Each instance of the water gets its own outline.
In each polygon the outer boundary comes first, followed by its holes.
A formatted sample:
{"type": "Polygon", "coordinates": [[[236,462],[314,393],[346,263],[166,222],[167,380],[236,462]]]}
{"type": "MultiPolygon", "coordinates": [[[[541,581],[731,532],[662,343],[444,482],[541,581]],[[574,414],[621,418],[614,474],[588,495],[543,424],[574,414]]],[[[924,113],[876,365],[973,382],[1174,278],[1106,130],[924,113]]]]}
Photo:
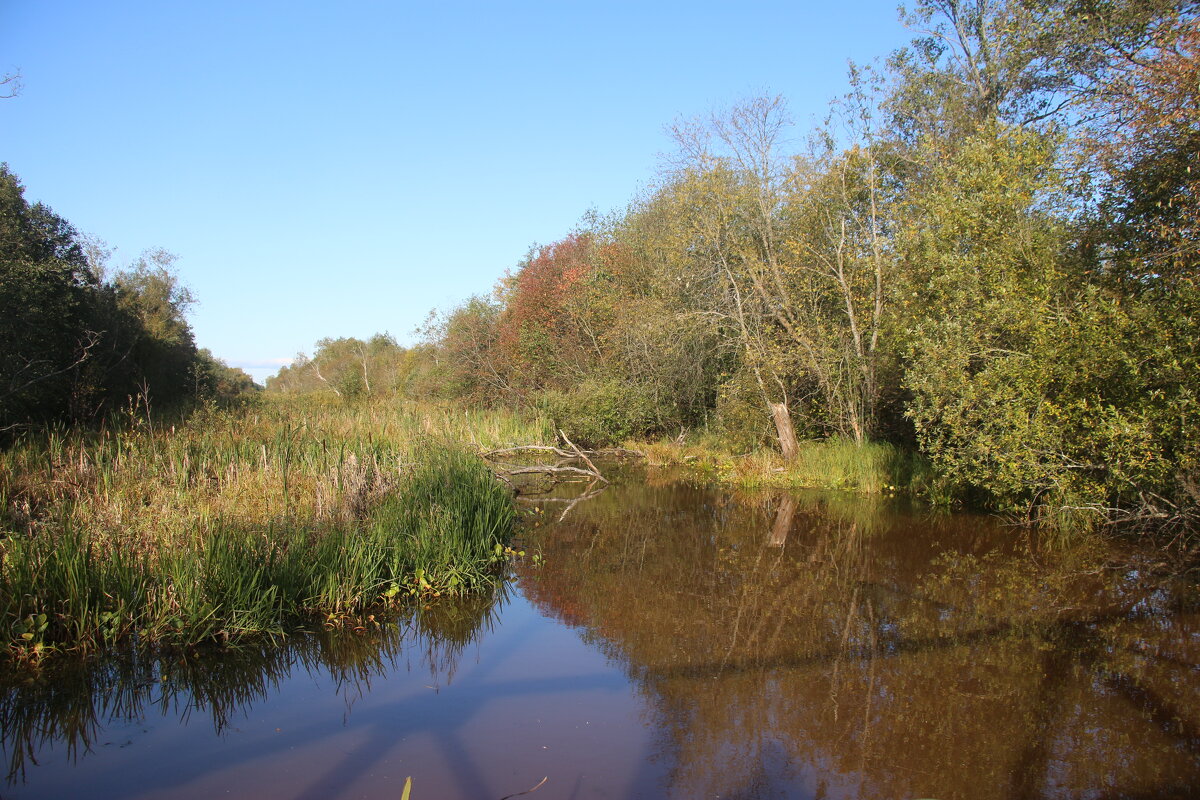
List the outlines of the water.
{"type": "Polygon", "coordinates": [[[543,498],[522,547],[546,560],[524,559],[494,595],[457,606],[443,605],[361,634],[322,631],[229,654],[198,653],[157,660],[114,659],[85,669],[57,664],[39,677],[8,676],[0,689],[0,722],[9,775],[0,792],[4,798],[398,797],[410,775],[414,798],[500,798],[531,789],[531,798],[829,798],[1190,797],[1200,785],[1200,602],[1195,585],[1170,578],[1172,564],[1160,551],[1094,544],[1054,547],[986,517],[944,514],[838,494],[733,494],[634,471],[616,485],[572,506],[569,492],[543,498]]]}

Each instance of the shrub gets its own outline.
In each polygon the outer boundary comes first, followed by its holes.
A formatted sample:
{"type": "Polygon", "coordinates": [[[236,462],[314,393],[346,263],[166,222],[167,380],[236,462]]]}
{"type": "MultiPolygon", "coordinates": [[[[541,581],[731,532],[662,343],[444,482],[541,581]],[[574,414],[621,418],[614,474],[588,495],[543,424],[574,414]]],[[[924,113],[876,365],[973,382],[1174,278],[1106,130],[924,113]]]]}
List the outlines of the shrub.
{"type": "Polygon", "coordinates": [[[587,380],[567,392],[549,391],[543,394],[540,404],[543,412],[552,422],[556,429],[562,429],[578,446],[591,448],[618,444],[626,439],[652,434],[660,428],[657,401],[651,390],[644,386],[626,383],[614,378],[587,380]]]}

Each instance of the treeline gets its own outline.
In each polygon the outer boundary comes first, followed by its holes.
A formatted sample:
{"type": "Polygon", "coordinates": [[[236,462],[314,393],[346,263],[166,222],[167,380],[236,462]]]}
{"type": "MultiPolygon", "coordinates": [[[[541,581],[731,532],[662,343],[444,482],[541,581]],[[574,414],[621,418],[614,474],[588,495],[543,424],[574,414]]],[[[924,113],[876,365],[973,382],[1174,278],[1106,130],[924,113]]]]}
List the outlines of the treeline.
{"type": "Polygon", "coordinates": [[[477,296],[431,322],[426,344],[408,351],[387,339],[326,341],[311,362],[297,362],[270,385],[275,389],[321,388],[344,394],[389,390],[490,404],[537,405],[586,442],[706,430],[737,450],[771,442],[790,457],[801,440],[827,437],[890,442],[924,454],[937,476],[930,490],[940,499],[965,498],[1074,525],[1117,522],[1194,527],[1200,494],[1200,290],[1196,283],[1200,226],[1200,32],[1194,3],[1168,0],[921,0],[905,21],[920,35],[882,67],[851,70],[852,88],[799,148],[782,98],[762,97],[672,128],[677,148],[652,188],[612,219],[591,219],[555,244],[535,248],[489,297],[477,296]]]}
{"type": "Polygon", "coordinates": [[[231,398],[256,389],[250,376],[217,360],[209,351],[197,348],[185,315],[193,298],[172,270],[173,256],[162,250],[146,251],[125,269],[109,271],[110,252],[100,242],[81,236],[70,224],[42,203],[29,204],[17,176],[0,164],[0,437],[11,437],[14,432],[49,423],[91,423],[118,409],[134,409],[140,414],[200,398],[231,398]]]}

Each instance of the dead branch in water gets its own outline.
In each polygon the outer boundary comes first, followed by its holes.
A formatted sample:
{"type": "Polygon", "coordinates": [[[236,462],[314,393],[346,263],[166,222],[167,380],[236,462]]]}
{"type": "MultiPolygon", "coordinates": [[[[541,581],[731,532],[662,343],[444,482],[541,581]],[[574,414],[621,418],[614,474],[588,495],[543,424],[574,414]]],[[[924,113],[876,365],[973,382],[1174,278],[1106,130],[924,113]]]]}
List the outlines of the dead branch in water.
{"type": "Polygon", "coordinates": [[[597,479],[606,483],[608,482],[599,472],[570,466],[556,466],[543,464],[507,469],[496,470],[498,474],[510,476],[533,474],[541,474],[568,479],[576,476],[589,479],[597,479]]]}
{"type": "Polygon", "coordinates": [[[572,452],[565,451],[553,446],[541,445],[521,445],[507,448],[496,449],[483,453],[483,458],[489,459],[535,452],[543,452],[552,453],[562,458],[571,458],[575,456],[572,452]]]}
{"type": "Polygon", "coordinates": [[[566,435],[564,431],[560,428],[559,434],[564,441],[580,459],[584,461],[590,469],[598,478],[602,478],[600,472],[584,452],[579,449],[566,435]]]}
{"type": "Polygon", "coordinates": [[[570,450],[548,445],[521,445],[490,450],[482,454],[483,459],[494,462],[507,457],[535,453],[553,454],[561,460],[556,464],[539,464],[508,468],[492,465],[498,477],[512,486],[511,478],[515,476],[540,474],[548,476],[553,480],[570,480],[585,479],[595,482],[609,483],[589,456],[621,458],[646,457],[640,451],[618,448],[599,450],[584,450],[575,445],[561,429],[559,435],[570,450]],[[587,468],[563,464],[564,460],[581,461],[587,468]]]}
{"type": "MultiPolygon", "coordinates": [[[[574,458],[578,457],[575,452],[548,445],[520,445],[511,447],[495,449],[481,454],[484,459],[493,459],[519,455],[527,453],[551,453],[561,458],[574,458]]],[[[591,457],[608,458],[645,458],[646,454],[642,451],[623,448],[605,448],[597,450],[579,450],[579,452],[591,457]]]]}
{"type": "Polygon", "coordinates": [[[555,446],[535,444],[498,448],[482,453],[482,457],[487,461],[496,462],[506,458],[528,454],[552,454],[560,460],[555,464],[542,463],[509,468],[493,463],[492,468],[498,478],[504,482],[517,494],[522,494],[522,489],[514,484],[512,477],[527,475],[545,475],[553,482],[588,480],[590,484],[584,495],[590,496],[593,488],[597,483],[605,485],[609,483],[590,457],[627,458],[645,458],[645,454],[639,451],[620,448],[596,450],[584,450],[575,445],[561,429],[559,435],[569,450],[555,446]],[[581,462],[585,467],[573,466],[563,462],[581,462]]]}

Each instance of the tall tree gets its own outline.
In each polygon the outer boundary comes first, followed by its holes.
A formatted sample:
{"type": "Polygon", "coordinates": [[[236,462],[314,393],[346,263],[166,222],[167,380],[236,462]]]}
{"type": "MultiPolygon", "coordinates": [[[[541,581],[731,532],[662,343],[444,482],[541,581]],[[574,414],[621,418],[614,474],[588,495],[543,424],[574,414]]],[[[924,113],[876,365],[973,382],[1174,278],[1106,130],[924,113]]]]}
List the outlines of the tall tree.
{"type": "Polygon", "coordinates": [[[100,335],[87,327],[88,292],[97,286],[72,226],[41,203],[31,205],[24,199],[24,188],[5,165],[0,165],[0,429],[27,420],[54,418],[67,412],[78,368],[86,361],[100,335]]]}

